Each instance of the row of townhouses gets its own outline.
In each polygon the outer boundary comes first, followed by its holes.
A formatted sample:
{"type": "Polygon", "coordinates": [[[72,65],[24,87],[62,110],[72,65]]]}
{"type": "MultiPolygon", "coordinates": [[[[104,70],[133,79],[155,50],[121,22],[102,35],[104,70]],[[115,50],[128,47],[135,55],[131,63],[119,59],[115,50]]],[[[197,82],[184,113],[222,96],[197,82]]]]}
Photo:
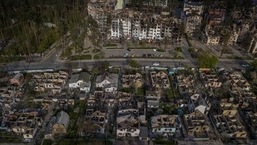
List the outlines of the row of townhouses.
{"type": "Polygon", "coordinates": [[[80,125],[76,133],[79,137],[100,137],[111,136],[119,139],[132,138],[142,141],[147,141],[154,138],[162,137],[170,139],[179,139],[184,138],[188,140],[214,140],[218,139],[225,140],[229,139],[246,142],[250,138],[256,138],[256,97],[252,90],[250,83],[244,78],[241,72],[233,71],[222,71],[206,69],[195,69],[189,70],[181,67],[176,69],[134,71],[136,70],[122,70],[119,72],[108,70],[93,77],[91,73],[86,71],[76,72],[70,74],[65,71],[48,72],[24,74],[20,73],[16,74],[9,74],[1,76],[0,82],[6,86],[0,86],[0,104],[2,112],[0,129],[15,133],[25,141],[34,141],[37,137],[40,129],[44,127],[44,139],[58,139],[69,134],[69,126],[74,124],[74,112],[78,113],[80,109],[84,110],[80,120],[80,125]],[[48,91],[56,88],[46,88],[37,92],[37,87],[47,83],[48,85],[55,84],[60,84],[60,91],[48,91]],[[29,99],[25,92],[22,91],[27,84],[32,86],[31,92],[37,93],[29,99]],[[81,107],[75,107],[78,101],[85,104],[85,108],[81,107]]]}

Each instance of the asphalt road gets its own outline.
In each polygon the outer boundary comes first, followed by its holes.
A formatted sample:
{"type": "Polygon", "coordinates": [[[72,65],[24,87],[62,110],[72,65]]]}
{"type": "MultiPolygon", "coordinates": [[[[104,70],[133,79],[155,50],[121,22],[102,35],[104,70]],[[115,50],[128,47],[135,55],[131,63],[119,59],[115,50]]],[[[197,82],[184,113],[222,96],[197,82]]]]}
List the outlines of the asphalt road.
{"type": "MultiPolygon", "coordinates": [[[[82,66],[94,66],[97,62],[101,62],[101,61],[110,63],[110,65],[117,67],[124,66],[128,65],[129,58],[121,58],[117,59],[112,59],[92,60],[71,61],[46,61],[38,62],[28,63],[24,61],[16,62],[4,65],[2,68],[3,71],[22,71],[29,70],[48,69],[63,69],[71,66],[74,68],[78,68],[82,66]]],[[[133,58],[133,60],[135,60],[143,66],[153,66],[153,62],[157,62],[161,65],[160,66],[168,67],[172,67],[180,65],[186,65],[190,67],[198,67],[196,61],[185,59],[177,60],[179,59],[161,59],[141,58],[133,58]]],[[[217,65],[218,67],[227,69],[236,68],[243,69],[242,64],[246,64],[250,62],[251,61],[239,60],[223,59],[219,61],[217,65]]],[[[55,52],[51,55],[57,55],[55,54],[59,52],[55,52]]]]}
{"type": "MultiPolygon", "coordinates": [[[[70,41],[69,37],[64,37],[64,43],[60,42],[58,44],[55,48],[51,51],[39,62],[31,62],[31,63],[24,61],[13,62],[2,66],[0,66],[0,70],[7,71],[18,71],[48,69],[63,69],[71,66],[74,68],[78,68],[84,66],[93,66],[98,62],[102,61],[105,62],[109,62],[111,66],[119,67],[126,66],[131,58],[117,58],[96,60],[92,60],[70,61],[64,61],[59,59],[60,56],[64,47],[69,45],[70,41]]],[[[159,62],[160,66],[168,67],[172,67],[180,65],[185,65],[191,67],[198,67],[197,62],[193,59],[192,58],[186,48],[189,47],[185,44],[185,40],[183,40],[182,43],[182,47],[184,55],[187,59],[167,59],[159,58],[161,59],[155,58],[133,58],[133,60],[135,60],[140,64],[143,66],[153,66],[154,61],[155,62],[159,62]]],[[[243,64],[248,64],[252,60],[220,59],[217,65],[218,67],[227,69],[236,68],[243,69],[243,64]]]]}

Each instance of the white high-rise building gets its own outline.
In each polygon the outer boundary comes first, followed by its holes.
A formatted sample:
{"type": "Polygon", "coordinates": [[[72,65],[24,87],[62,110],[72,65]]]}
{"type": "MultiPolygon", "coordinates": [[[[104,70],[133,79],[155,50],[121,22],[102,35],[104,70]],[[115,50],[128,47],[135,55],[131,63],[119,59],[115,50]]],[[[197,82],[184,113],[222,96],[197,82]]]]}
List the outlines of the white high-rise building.
{"type": "Polygon", "coordinates": [[[122,23],[120,19],[113,19],[111,23],[111,38],[117,38],[115,39],[120,38],[122,37],[122,32],[121,27],[122,29],[122,23]]]}
{"type": "Polygon", "coordinates": [[[122,22],[122,26],[123,36],[126,38],[130,38],[131,36],[131,25],[132,27],[130,19],[126,18],[121,20],[122,22]]]}

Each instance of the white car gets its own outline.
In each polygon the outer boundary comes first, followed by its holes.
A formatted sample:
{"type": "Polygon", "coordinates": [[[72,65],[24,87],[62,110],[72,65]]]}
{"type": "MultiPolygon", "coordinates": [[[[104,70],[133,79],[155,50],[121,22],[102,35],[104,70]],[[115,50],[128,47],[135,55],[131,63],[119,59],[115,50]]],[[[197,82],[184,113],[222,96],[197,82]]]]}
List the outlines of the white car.
{"type": "Polygon", "coordinates": [[[153,65],[154,66],[158,66],[161,65],[157,62],[154,62],[153,65]]]}
{"type": "Polygon", "coordinates": [[[247,64],[242,64],[243,67],[249,67],[249,65],[247,64]]]}
{"type": "Polygon", "coordinates": [[[128,57],[128,53],[126,53],[125,52],[124,57],[128,57]]]}

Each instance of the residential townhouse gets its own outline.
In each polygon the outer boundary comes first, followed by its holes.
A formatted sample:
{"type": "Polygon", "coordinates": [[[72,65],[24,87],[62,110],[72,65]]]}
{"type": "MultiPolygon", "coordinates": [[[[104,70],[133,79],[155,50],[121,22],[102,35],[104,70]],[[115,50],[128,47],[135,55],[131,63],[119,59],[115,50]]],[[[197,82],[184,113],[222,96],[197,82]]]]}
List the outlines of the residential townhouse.
{"type": "Polygon", "coordinates": [[[32,111],[27,110],[29,111],[16,112],[12,114],[5,114],[7,115],[6,119],[6,123],[8,123],[11,130],[15,133],[22,136],[25,142],[32,142],[39,128],[42,124],[42,117],[39,112],[31,110],[32,111]]]}
{"type": "Polygon", "coordinates": [[[90,91],[91,87],[91,75],[87,72],[81,72],[77,74],[73,74],[69,80],[68,83],[70,89],[78,89],[82,92],[84,92],[88,93],[90,91]]]}
{"type": "Polygon", "coordinates": [[[204,87],[209,89],[212,88],[212,89],[219,88],[222,86],[222,82],[218,75],[214,72],[208,71],[201,71],[200,74],[200,76],[202,80],[204,87]]]}
{"type": "Polygon", "coordinates": [[[234,72],[229,75],[230,76],[229,81],[230,79],[230,94],[235,97],[236,96],[242,99],[245,98],[250,98],[255,100],[256,98],[256,97],[251,90],[251,86],[247,80],[243,77],[241,73],[237,72],[234,72]]]}
{"type": "Polygon", "coordinates": [[[149,108],[158,109],[160,105],[161,93],[156,91],[146,91],[145,100],[146,98],[147,108],[149,108]]]}
{"type": "Polygon", "coordinates": [[[52,140],[56,138],[57,137],[59,137],[65,135],[67,132],[70,121],[70,117],[69,116],[66,112],[62,111],[60,111],[57,115],[49,119],[51,120],[49,121],[47,126],[45,136],[44,134],[45,139],[52,139],[52,140]]]}
{"type": "Polygon", "coordinates": [[[104,97],[105,98],[100,101],[103,101],[104,105],[106,108],[111,107],[115,107],[118,101],[117,102],[116,94],[111,93],[109,92],[105,92],[104,97]]]}
{"type": "Polygon", "coordinates": [[[159,72],[153,71],[150,72],[150,77],[152,86],[155,90],[160,91],[162,89],[166,89],[170,88],[171,85],[169,79],[168,74],[162,71],[159,72]]]}
{"type": "Polygon", "coordinates": [[[44,107],[41,109],[49,110],[49,106],[51,108],[54,103],[56,108],[57,109],[61,109],[66,110],[70,107],[73,107],[75,103],[75,100],[74,99],[69,97],[70,96],[57,96],[53,97],[49,96],[50,97],[39,98],[35,98],[32,100],[36,103],[42,103],[40,104],[44,107]]]}
{"type": "Polygon", "coordinates": [[[103,112],[99,110],[96,110],[86,117],[90,120],[84,122],[84,127],[85,127],[84,131],[88,129],[88,126],[92,126],[92,129],[90,131],[95,133],[98,134],[104,134],[106,130],[105,127],[106,129],[106,124],[108,120],[107,121],[107,116],[106,112],[103,112]]]}
{"type": "Polygon", "coordinates": [[[197,92],[195,87],[196,87],[195,83],[196,84],[195,78],[194,76],[190,74],[191,75],[186,75],[180,74],[176,76],[177,86],[179,90],[180,94],[189,94],[187,93],[193,94],[197,92]]]}
{"type": "Polygon", "coordinates": [[[192,74],[179,74],[175,77],[176,83],[177,81],[176,86],[178,88],[179,92],[181,95],[182,96],[178,101],[179,106],[189,111],[189,112],[193,112],[197,106],[201,105],[205,105],[205,101],[202,97],[201,88],[200,84],[196,81],[195,76],[192,74]]]}
{"type": "Polygon", "coordinates": [[[23,74],[19,73],[15,74],[13,78],[10,79],[10,83],[14,85],[20,86],[22,83],[24,79],[24,78],[23,74]]]}
{"type": "Polygon", "coordinates": [[[119,76],[118,74],[114,74],[104,73],[104,74],[97,76],[96,81],[96,88],[100,88],[104,89],[105,92],[109,92],[116,93],[118,86],[118,80],[119,76]]]}
{"type": "Polygon", "coordinates": [[[151,132],[154,138],[155,137],[160,136],[169,138],[170,137],[175,137],[181,130],[181,126],[180,121],[178,115],[159,115],[151,117],[151,132]]]}
{"type": "Polygon", "coordinates": [[[62,90],[64,86],[65,85],[69,75],[68,74],[68,73],[64,71],[60,71],[58,72],[53,72],[37,73],[33,74],[33,80],[35,81],[36,85],[34,89],[35,91],[39,92],[43,92],[48,90],[53,94],[61,93],[62,90]]]}
{"type": "Polygon", "coordinates": [[[248,133],[247,133],[237,110],[224,110],[222,114],[218,115],[213,115],[213,121],[216,128],[222,138],[225,138],[238,139],[238,140],[242,139],[244,140],[248,138],[248,133]]]}
{"type": "Polygon", "coordinates": [[[117,125],[116,134],[117,137],[139,137],[140,131],[139,127],[138,129],[139,124],[138,113],[138,109],[130,108],[126,109],[118,110],[116,121],[117,125]]]}
{"type": "Polygon", "coordinates": [[[89,96],[89,99],[88,97],[86,104],[87,102],[87,111],[91,112],[91,113],[93,112],[95,108],[104,109],[104,92],[102,91],[95,91],[94,94],[89,96]]]}
{"type": "Polygon", "coordinates": [[[88,136],[93,135],[100,136],[105,134],[106,132],[107,123],[109,122],[109,121],[107,117],[107,107],[105,104],[105,95],[103,91],[97,91],[93,94],[95,95],[90,95],[86,102],[87,104],[85,120],[84,120],[83,124],[79,130],[79,133],[83,136],[88,136]]]}
{"type": "Polygon", "coordinates": [[[117,94],[118,106],[126,106],[131,103],[132,99],[133,99],[130,93],[122,92],[118,92],[117,94]]]}
{"type": "Polygon", "coordinates": [[[121,77],[122,83],[122,88],[128,88],[133,87],[138,88],[142,87],[143,83],[144,83],[143,80],[142,75],[138,73],[134,74],[126,74],[122,75],[122,79],[121,77]]]}
{"type": "Polygon", "coordinates": [[[148,133],[141,132],[141,130],[145,131],[144,128],[147,123],[146,116],[146,107],[145,102],[141,101],[139,101],[131,96],[130,94],[119,92],[119,102],[117,108],[118,108],[116,122],[117,126],[116,131],[116,136],[119,137],[142,137],[141,139],[147,140],[148,138],[148,133]],[[124,99],[125,97],[126,99],[126,100],[124,99]]]}
{"type": "Polygon", "coordinates": [[[214,130],[213,130],[206,114],[206,112],[201,112],[200,110],[196,109],[195,111],[189,114],[185,114],[183,118],[184,120],[185,125],[186,133],[185,132],[187,138],[190,138],[194,140],[209,140],[215,137],[214,134],[214,130]]]}

